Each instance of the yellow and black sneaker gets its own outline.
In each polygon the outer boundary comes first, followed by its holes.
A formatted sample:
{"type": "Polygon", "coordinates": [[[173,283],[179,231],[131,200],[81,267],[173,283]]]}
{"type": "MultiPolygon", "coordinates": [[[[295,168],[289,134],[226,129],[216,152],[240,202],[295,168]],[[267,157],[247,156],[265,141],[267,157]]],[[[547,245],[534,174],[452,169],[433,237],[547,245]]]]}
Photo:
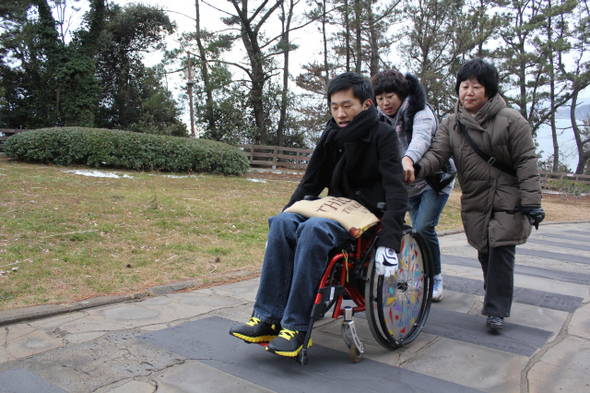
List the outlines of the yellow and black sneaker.
{"type": "Polygon", "coordinates": [[[264,322],[255,317],[251,317],[247,323],[231,328],[229,332],[230,334],[243,340],[248,343],[267,343],[276,338],[280,331],[280,326],[264,322]]]}
{"type": "MultiPolygon", "coordinates": [[[[287,329],[282,329],[279,334],[278,337],[271,341],[266,348],[266,350],[281,356],[290,357],[296,357],[302,349],[306,334],[306,331],[294,331],[287,329]]],[[[310,347],[312,343],[310,338],[309,347],[310,347]]]]}

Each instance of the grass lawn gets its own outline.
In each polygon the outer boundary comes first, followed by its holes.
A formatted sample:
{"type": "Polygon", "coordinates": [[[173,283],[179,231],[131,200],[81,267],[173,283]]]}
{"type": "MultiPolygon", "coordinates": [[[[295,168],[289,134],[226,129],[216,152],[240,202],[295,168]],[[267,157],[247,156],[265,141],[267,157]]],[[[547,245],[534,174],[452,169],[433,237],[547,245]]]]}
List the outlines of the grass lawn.
{"type": "MultiPolygon", "coordinates": [[[[119,175],[115,177],[94,177],[77,174],[74,170],[93,171],[88,169],[19,163],[0,156],[0,310],[49,303],[67,304],[84,299],[109,294],[137,294],[153,286],[201,277],[208,285],[225,281],[229,272],[245,270],[257,272],[261,266],[267,232],[267,219],[281,211],[297,184],[293,181],[251,179],[257,175],[241,177],[96,170],[103,176],[119,175]]],[[[461,228],[458,192],[454,192],[443,213],[438,230],[461,228]]],[[[590,205],[556,199],[555,204],[576,219],[590,219],[590,205]]],[[[564,219],[563,215],[553,217],[548,210],[549,219],[564,219]]]]}

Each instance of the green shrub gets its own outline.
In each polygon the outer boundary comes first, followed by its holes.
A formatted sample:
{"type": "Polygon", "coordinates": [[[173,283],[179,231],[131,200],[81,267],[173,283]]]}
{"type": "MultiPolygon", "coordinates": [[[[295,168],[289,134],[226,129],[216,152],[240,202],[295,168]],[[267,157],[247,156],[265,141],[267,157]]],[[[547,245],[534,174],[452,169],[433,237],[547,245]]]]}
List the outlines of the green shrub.
{"type": "Polygon", "coordinates": [[[4,145],[6,156],[26,161],[67,165],[79,164],[94,167],[105,167],[186,172],[205,172],[235,175],[249,171],[249,162],[243,153],[234,147],[218,142],[207,140],[145,134],[123,131],[76,127],[66,127],[34,130],[14,135],[7,140],[4,145]]]}

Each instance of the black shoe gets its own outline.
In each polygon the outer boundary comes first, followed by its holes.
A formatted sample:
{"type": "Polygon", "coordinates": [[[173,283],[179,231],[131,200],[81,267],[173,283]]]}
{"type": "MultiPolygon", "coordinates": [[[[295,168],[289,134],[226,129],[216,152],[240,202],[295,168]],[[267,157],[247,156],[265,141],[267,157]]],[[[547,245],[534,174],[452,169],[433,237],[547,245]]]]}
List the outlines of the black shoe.
{"type": "Polygon", "coordinates": [[[255,317],[251,317],[246,324],[230,328],[229,334],[239,338],[248,343],[267,343],[276,338],[280,331],[280,326],[267,323],[255,317]]]}
{"type": "Polygon", "coordinates": [[[497,331],[502,329],[504,325],[504,321],[502,317],[492,316],[488,316],[486,323],[487,327],[492,330],[497,331]]]}
{"type": "MultiPolygon", "coordinates": [[[[268,345],[266,349],[267,350],[281,356],[292,357],[296,357],[302,349],[306,334],[304,331],[294,331],[287,329],[282,329],[278,337],[271,341],[268,345]]],[[[310,338],[309,347],[310,347],[312,343],[310,338]]]]}

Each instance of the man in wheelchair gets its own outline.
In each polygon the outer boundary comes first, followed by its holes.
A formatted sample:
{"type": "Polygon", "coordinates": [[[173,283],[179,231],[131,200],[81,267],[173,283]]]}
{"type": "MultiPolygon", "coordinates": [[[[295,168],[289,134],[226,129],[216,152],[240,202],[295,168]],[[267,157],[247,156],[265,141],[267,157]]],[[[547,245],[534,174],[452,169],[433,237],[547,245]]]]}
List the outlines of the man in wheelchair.
{"type": "MultiPolygon", "coordinates": [[[[329,196],[345,197],[357,201],[383,221],[375,255],[376,273],[387,276],[395,274],[397,268],[407,197],[398,139],[392,127],[379,121],[378,112],[372,102],[373,93],[370,81],[354,73],[344,73],[334,78],[328,86],[327,99],[332,115],[311,157],[307,170],[285,209],[309,195],[317,196],[327,187],[329,196]],[[384,213],[377,208],[378,203],[385,201],[387,207],[384,213]]],[[[268,343],[266,350],[282,356],[296,357],[301,350],[310,321],[315,296],[331,250],[354,237],[335,220],[317,217],[308,217],[284,211],[269,220],[269,234],[259,287],[252,316],[247,323],[230,328],[230,334],[249,343],[268,343]]]]}

